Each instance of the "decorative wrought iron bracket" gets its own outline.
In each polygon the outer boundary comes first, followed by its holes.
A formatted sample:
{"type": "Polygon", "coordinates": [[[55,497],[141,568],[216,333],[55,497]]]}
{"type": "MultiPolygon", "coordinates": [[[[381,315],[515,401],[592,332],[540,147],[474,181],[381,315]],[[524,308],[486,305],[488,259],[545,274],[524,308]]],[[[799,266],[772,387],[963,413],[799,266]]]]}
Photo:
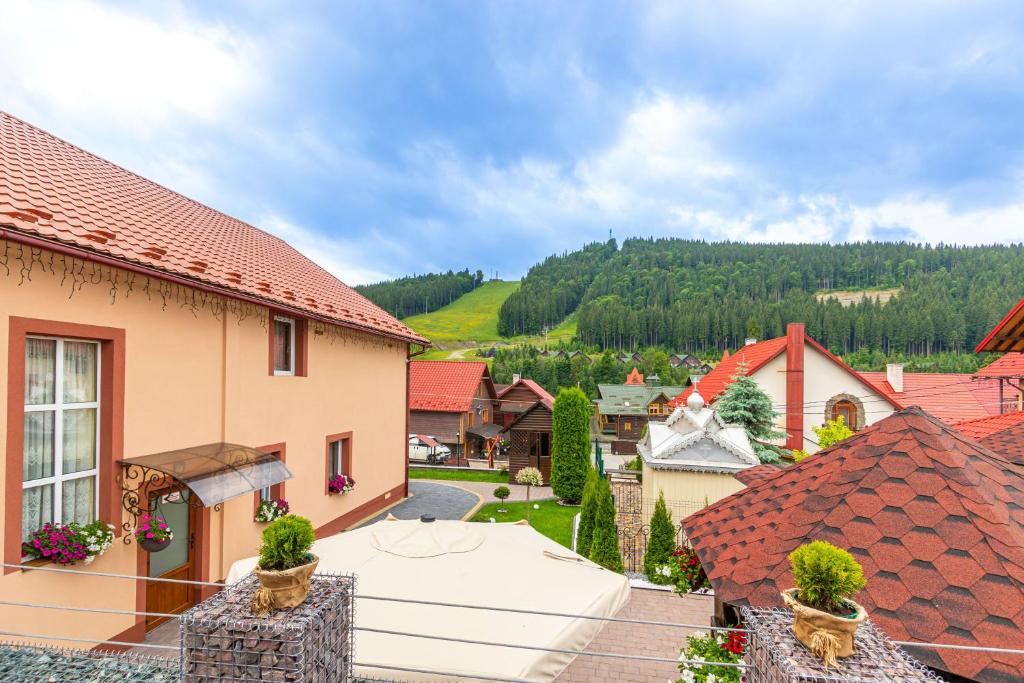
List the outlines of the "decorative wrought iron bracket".
{"type": "MultiPolygon", "coordinates": [[[[122,523],[122,540],[125,545],[130,544],[140,517],[149,512],[148,499],[149,493],[172,487],[181,487],[176,491],[177,499],[166,498],[163,502],[175,504],[186,504],[195,509],[201,509],[205,507],[186,485],[162,471],[131,463],[121,462],[122,469],[117,478],[121,487],[122,505],[129,518],[122,523]]],[[[218,502],[212,509],[219,512],[222,508],[222,504],[218,502]]]]}

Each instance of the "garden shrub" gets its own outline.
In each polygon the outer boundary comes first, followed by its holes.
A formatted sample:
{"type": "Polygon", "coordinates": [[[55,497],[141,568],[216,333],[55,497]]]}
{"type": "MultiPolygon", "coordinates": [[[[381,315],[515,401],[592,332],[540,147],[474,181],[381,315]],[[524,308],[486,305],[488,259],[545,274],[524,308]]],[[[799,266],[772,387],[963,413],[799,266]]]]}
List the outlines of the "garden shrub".
{"type": "Polygon", "coordinates": [[[566,502],[576,504],[581,500],[591,456],[590,433],[590,424],[592,409],[591,403],[584,392],[577,388],[563,388],[554,402],[552,418],[551,484],[554,494],[566,502]]]}
{"type": "Polygon", "coordinates": [[[508,486],[501,485],[495,488],[493,492],[494,497],[499,499],[500,501],[504,502],[504,500],[510,496],[511,492],[508,486]]]}
{"type": "Polygon", "coordinates": [[[588,558],[593,536],[595,519],[598,501],[597,494],[599,476],[595,468],[591,467],[588,471],[581,504],[580,519],[577,535],[576,553],[588,558]]]}
{"type": "Polygon", "coordinates": [[[650,581],[657,584],[666,584],[670,582],[670,577],[665,575],[663,568],[668,565],[676,546],[675,535],[675,528],[665,502],[663,491],[659,491],[659,496],[651,519],[649,536],[643,560],[645,574],[650,581]]]}
{"type": "Polygon", "coordinates": [[[681,676],[676,683],[739,683],[744,679],[743,670],[739,668],[707,665],[699,662],[734,663],[742,663],[746,644],[746,634],[732,631],[727,633],[716,632],[715,634],[692,635],[687,638],[687,647],[681,649],[681,660],[678,666],[681,676]]]}
{"type": "Polygon", "coordinates": [[[682,595],[703,589],[711,589],[711,584],[696,553],[690,548],[684,546],[673,552],[669,565],[670,583],[674,585],[674,590],[677,594],[682,595]]]}
{"type": "Polygon", "coordinates": [[[615,520],[616,512],[609,482],[604,478],[599,478],[596,492],[597,504],[593,535],[590,551],[590,559],[597,564],[610,570],[620,573],[624,573],[624,568],[619,547],[617,529],[615,520]]]}
{"type": "Polygon", "coordinates": [[[793,577],[799,591],[798,598],[805,605],[825,612],[838,613],[849,611],[848,599],[852,599],[866,584],[861,566],[849,552],[824,541],[813,541],[794,550],[789,556],[793,577]]]}
{"type": "Polygon", "coordinates": [[[305,564],[311,560],[310,550],[315,539],[315,533],[311,522],[305,517],[290,514],[279,518],[269,524],[262,534],[262,543],[259,554],[259,566],[261,570],[281,571],[305,564]]]}

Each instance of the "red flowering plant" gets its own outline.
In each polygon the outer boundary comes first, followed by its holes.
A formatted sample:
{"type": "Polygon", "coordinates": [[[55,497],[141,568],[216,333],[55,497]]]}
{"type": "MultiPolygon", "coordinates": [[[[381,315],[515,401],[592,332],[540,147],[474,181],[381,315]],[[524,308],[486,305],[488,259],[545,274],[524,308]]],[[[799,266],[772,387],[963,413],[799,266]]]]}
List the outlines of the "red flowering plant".
{"type": "Polygon", "coordinates": [[[713,633],[688,636],[687,646],[681,649],[679,668],[681,676],[676,683],[743,683],[747,680],[741,668],[727,666],[720,666],[715,664],[744,664],[743,658],[747,637],[743,632],[731,631],[724,635],[720,630],[713,633]]]}
{"type": "Polygon", "coordinates": [[[173,538],[173,533],[169,526],[163,518],[159,516],[151,516],[145,512],[140,519],[140,522],[134,533],[136,539],[140,541],[149,541],[160,544],[167,542],[173,538]]]}
{"type": "Polygon", "coordinates": [[[67,565],[72,565],[81,560],[86,560],[90,554],[88,548],[81,541],[78,525],[74,524],[69,525],[46,523],[38,530],[32,533],[23,544],[23,552],[27,555],[48,560],[56,564],[67,565]]]}
{"type": "Polygon", "coordinates": [[[696,554],[690,547],[680,547],[671,555],[669,566],[672,582],[675,587],[675,592],[682,595],[692,592],[711,589],[711,585],[696,554]]]}
{"type": "Polygon", "coordinates": [[[351,477],[344,474],[339,474],[328,480],[328,490],[330,494],[343,494],[352,490],[355,485],[355,480],[351,477]]]}

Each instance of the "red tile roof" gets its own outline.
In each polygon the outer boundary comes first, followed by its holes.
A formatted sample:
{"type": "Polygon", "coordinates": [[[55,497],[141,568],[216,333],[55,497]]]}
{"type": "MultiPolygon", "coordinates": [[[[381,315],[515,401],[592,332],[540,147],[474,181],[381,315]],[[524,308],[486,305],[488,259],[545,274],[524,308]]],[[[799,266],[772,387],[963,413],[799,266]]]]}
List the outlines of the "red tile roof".
{"type": "Polygon", "coordinates": [[[440,361],[410,361],[410,391],[409,404],[410,410],[441,412],[465,412],[470,409],[481,381],[491,382],[486,362],[440,361]]]}
{"type": "Polygon", "coordinates": [[[63,248],[110,258],[156,277],[183,279],[198,286],[212,287],[227,296],[243,297],[327,322],[415,343],[427,341],[276,237],[165,188],[91,154],[10,115],[0,111],[0,237],[16,242],[42,240],[33,246],[63,248]]]}
{"type": "Polygon", "coordinates": [[[746,486],[752,486],[783,471],[783,468],[772,464],[761,464],[740,471],[734,474],[734,478],[746,486]]]}
{"type": "Polygon", "coordinates": [[[886,372],[861,372],[860,374],[871,382],[888,396],[906,406],[916,405],[951,425],[964,420],[988,416],[999,412],[999,396],[998,383],[993,380],[974,380],[970,374],[956,373],[903,373],[903,392],[895,392],[886,379],[886,372]]]}
{"type": "MultiPolygon", "coordinates": [[[[849,550],[863,566],[868,587],[858,597],[876,623],[894,639],[1024,649],[1024,534],[1024,472],[920,409],[912,406],[873,424],[848,439],[684,519],[682,525],[701,560],[719,598],[736,605],[780,606],[779,591],[793,586],[787,556],[796,547],[812,540],[825,540],[849,550]]],[[[987,683],[1007,683],[1024,678],[1024,657],[995,654],[914,649],[911,654],[930,666],[987,683]]]]}
{"type": "Polygon", "coordinates": [[[992,378],[1007,377],[1024,377],[1024,353],[1016,352],[1009,352],[978,371],[973,375],[976,377],[988,377],[992,378]]]}
{"type": "Polygon", "coordinates": [[[516,383],[503,387],[498,393],[499,400],[514,387],[520,385],[527,387],[533,393],[537,396],[537,400],[541,401],[549,410],[553,408],[554,397],[535,381],[531,379],[522,378],[516,383]]]}
{"type": "Polygon", "coordinates": [[[988,352],[1024,351],[1024,298],[1022,298],[976,347],[975,352],[988,352]]]}
{"type": "Polygon", "coordinates": [[[1017,411],[1008,413],[966,421],[954,425],[962,434],[976,440],[991,450],[1005,457],[1016,464],[1024,466],[1024,411],[1017,411]]]}

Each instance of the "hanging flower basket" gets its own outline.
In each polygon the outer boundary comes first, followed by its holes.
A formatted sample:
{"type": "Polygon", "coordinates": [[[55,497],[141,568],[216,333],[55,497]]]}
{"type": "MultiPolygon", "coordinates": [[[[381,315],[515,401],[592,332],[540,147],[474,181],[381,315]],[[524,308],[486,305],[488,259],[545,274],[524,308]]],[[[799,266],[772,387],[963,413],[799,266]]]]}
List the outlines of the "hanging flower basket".
{"type": "Polygon", "coordinates": [[[151,517],[148,513],[142,515],[139,525],[136,529],[134,535],[140,547],[150,553],[159,552],[169,547],[173,538],[173,532],[162,517],[151,517]]]}

